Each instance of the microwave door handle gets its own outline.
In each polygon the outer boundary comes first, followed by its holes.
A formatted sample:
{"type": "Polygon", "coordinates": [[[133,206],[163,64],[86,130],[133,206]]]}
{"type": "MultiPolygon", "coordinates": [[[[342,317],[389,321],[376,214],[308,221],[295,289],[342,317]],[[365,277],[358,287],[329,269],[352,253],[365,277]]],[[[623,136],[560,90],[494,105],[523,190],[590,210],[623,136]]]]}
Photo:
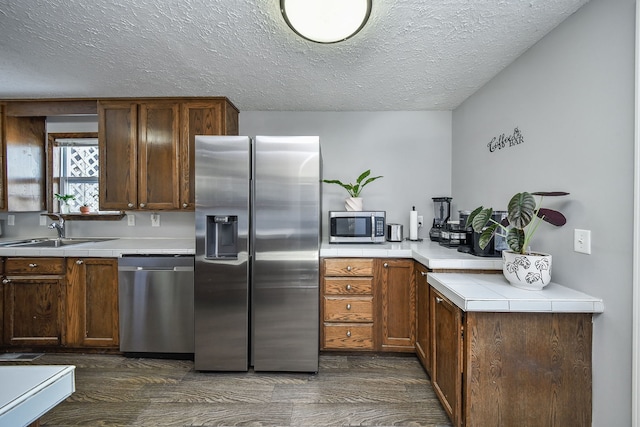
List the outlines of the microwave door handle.
{"type": "Polygon", "coordinates": [[[375,240],[376,227],[375,226],[375,214],[372,214],[371,217],[371,241],[374,242],[375,240]]]}

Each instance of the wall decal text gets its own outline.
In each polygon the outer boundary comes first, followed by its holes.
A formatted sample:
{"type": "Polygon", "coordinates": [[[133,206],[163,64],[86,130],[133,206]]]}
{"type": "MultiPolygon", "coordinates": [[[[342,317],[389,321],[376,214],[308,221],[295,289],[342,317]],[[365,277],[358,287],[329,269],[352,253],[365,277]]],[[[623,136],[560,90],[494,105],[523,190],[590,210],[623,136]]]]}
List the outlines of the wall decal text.
{"type": "Polygon", "coordinates": [[[492,152],[524,143],[524,138],[517,126],[511,135],[505,135],[504,133],[496,137],[493,137],[487,145],[490,152],[492,152]]]}

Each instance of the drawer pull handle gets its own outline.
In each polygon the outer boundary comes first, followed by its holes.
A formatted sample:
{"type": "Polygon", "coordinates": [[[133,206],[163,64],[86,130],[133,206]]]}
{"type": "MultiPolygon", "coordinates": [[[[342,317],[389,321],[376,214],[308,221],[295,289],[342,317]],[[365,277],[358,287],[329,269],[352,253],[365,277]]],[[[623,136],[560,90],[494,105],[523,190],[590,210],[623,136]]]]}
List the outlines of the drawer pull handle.
{"type": "Polygon", "coordinates": [[[347,310],[351,310],[351,304],[347,304],[346,307],[347,310]]]}
{"type": "Polygon", "coordinates": [[[346,333],[347,338],[348,337],[351,337],[351,332],[349,329],[346,333]]]}
{"type": "Polygon", "coordinates": [[[352,288],[350,284],[347,284],[346,286],[346,290],[350,291],[352,288]]]}
{"type": "Polygon", "coordinates": [[[346,270],[347,268],[347,271],[352,271],[352,267],[351,266],[347,266],[346,270]]]}
{"type": "Polygon", "coordinates": [[[81,260],[77,260],[76,263],[78,265],[82,265],[83,263],[83,261],[81,260]]]}
{"type": "Polygon", "coordinates": [[[385,262],[383,265],[384,268],[388,268],[388,263],[385,262]]]}
{"type": "Polygon", "coordinates": [[[30,262],[29,267],[34,268],[36,268],[38,265],[35,263],[31,263],[30,262]]]}
{"type": "Polygon", "coordinates": [[[436,299],[436,303],[438,303],[438,304],[443,302],[443,299],[439,297],[434,298],[436,299]]]}

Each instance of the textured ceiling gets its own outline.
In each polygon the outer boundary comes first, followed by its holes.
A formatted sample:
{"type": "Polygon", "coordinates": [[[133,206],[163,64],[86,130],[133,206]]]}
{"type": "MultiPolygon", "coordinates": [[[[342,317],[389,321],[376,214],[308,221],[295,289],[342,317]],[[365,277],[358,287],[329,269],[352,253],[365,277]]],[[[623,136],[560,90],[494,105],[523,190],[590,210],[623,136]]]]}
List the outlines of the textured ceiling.
{"type": "Polygon", "coordinates": [[[287,26],[279,12],[279,0],[0,0],[0,98],[191,96],[227,96],[241,110],[367,111],[382,110],[452,110],[557,25],[589,0],[374,0],[370,21],[358,35],[342,43],[325,45],[309,42],[295,35],[287,26]]]}

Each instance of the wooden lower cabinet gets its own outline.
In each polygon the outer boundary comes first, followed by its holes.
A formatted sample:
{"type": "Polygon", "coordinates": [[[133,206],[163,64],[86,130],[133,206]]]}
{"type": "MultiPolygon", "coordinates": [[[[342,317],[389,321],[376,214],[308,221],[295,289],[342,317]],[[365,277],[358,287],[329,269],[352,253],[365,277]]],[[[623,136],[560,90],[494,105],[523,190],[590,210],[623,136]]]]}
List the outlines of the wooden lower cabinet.
{"type": "Polygon", "coordinates": [[[36,348],[106,348],[117,349],[119,345],[119,331],[117,258],[8,257],[4,259],[5,274],[0,287],[2,302],[0,306],[0,330],[2,334],[0,345],[7,347],[36,348]]]}
{"type": "Polygon", "coordinates": [[[4,305],[3,312],[4,345],[28,347],[34,346],[43,347],[60,346],[63,342],[64,326],[63,322],[64,316],[63,294],[65,285],[65,258],[5,258],[5,276],[3,280],[4,305]]]}
{"type": "Polygon", "coordinates": [[[119,328],[117,260],[106,258],[68,258],[67,263],[66,313],[66,346],[73,347],[119,347],[119,328]]]}
{"type": "Polygon", "coordinates": [[[376,281],[379,294],[379,316],[380,350],[384,351],[405,352],[415,352],[416,306],[415,284],[413,272],[414,263],[412,259],[376,259],[376,281]]]}
{"type": "Polygon", "coordinates": [[[592,342],[592,315],[588,313],[517,313],[463,312],[435,289],[430,289],[432,365],[431,379],[435,391],[454,426],[525,426],[591,426],[592,342]]]}
{"type": "Polygon", "coordinates": [[[375,346],[374,325],[374,316],[373,259],[347,258],[323,259],[322,264],[321,332],[321,350],[340,350],[351,351],[374,350],[375,346]]]}
{"type": "Polygon", "coordinates": [[[414,270],[416,294],[416,332],[415,351],[422,365],[430,376],[431,374],[430,332],[430,308],[429,294],[430,286],[427,281],[427,277],[428,269],[424,266],[416,262],[414,265],[414,270]]]}

